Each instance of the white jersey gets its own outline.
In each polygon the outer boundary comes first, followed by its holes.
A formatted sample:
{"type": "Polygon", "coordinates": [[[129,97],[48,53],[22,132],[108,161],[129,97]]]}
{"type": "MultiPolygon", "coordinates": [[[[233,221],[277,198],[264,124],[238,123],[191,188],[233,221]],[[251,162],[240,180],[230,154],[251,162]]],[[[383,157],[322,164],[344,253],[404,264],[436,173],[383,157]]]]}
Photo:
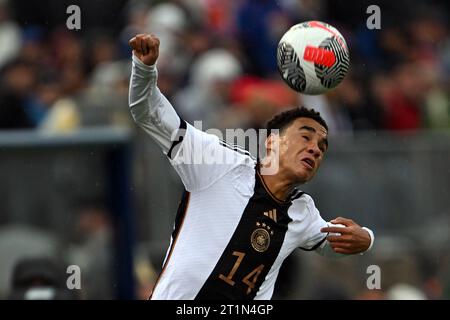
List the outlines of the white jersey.
{"type": "Polygon", "coordinates": [[[158,143],[181,178],[186,190],[180,203],[170,244],[161,273],[152,293],[151,299],[271,299],[276,281],[282,263],[295,249],[314,250],[322,254],[336,255],[326,240],[326,235],[319,230],[327,226],[327,222],[323,220],[310,196],[296,189],[286,201],[280,201],[271,194],[260,175],[258,164],[245,150],[227,145],[217,137],[198,130],[178,117],[174,109],[156,86],[157,72],[155,66],[147,66],[133,56],[133,68],[130,86],[130,108],[135,121],[158,143]]]}

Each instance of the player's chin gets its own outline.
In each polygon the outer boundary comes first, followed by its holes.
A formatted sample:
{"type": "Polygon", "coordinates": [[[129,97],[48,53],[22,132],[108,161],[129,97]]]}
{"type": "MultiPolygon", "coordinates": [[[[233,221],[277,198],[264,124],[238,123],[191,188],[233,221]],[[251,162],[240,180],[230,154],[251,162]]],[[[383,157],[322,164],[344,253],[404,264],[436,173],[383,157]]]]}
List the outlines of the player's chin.
{"type": "Polygon", "coordinates": [[[303,184],[309,181],[313,178],[315,172],[313,170],[309,170],[302,168],[297,170],[297,174],[296,175],[299,183],[303,184]]]}

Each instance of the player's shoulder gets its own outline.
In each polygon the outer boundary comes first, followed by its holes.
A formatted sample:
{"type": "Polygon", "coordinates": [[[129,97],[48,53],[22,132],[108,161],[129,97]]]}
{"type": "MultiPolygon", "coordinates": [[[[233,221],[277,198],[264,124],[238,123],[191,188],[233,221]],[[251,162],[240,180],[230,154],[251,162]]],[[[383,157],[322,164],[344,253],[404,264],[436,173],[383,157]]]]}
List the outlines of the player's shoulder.
{"type": "Polygon", "coordinates": [[[294,203],[314,203],[314,201],[311,195],[301,190],[297,189],[296,189],[292,192],[291,197],[291,201],[294,203]]]}
{"type": "Polygon", "coordinates": [[[225,151],[225,152],[229,153],[239,160],[241,160],[237,162],[241,162],[246,165],[247,165],[251,168],[254,168],[257,162],[256,158],[247,150],[239,145],[235,144],[231,144],[225,141],[226,140],[219,139],[219,144],[225,151]]]}
{"type": "MultiPolygon", "coordinates": [[[[222,156],[224,161],[231,163],[236,162],[243,162],[253,167],[256,163],[256,158],[246,149],[239,145],[228,142],[224,139],[218,135],[205,131],[203,131],[189,124],[187,126],[187,131],[191,136],[191,140],[198,140],[202,141],[202,146],[207,146],[215,151],[215,156],[222,156]]],[[[208,149],[202,150],[202,152],[208,151],[208,149]]]]}
{"type": "Polygon", "coordinates": [[[294,194],[292,198],[294,200],[291,200],[294,208],[300,209],[311,215],[314,215],[318,213],[318,211],[316,208],[315,203],[312,196],[309,194],[303,191],[299,190],[297,190],[294,194]]]}

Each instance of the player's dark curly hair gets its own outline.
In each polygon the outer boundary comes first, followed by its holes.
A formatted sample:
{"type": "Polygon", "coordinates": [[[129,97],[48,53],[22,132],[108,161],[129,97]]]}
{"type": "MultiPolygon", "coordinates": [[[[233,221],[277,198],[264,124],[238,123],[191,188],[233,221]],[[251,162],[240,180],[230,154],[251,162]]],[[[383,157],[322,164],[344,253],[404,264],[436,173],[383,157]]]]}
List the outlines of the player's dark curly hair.
{"type": "Polygon", "coordinates": [[[310,118],[316,121],[321,125],[328,131],[328,127],[325,121],[321,116],[319,112],[317,112],[313,109],[309,109],[303,106],[301,107],[297,107],[280,113],[274,116],[272,119],[267,122],[266,129],[268,129],[268,134],[270,134],[274,129],[278,129],[280,133],[290,125],[295,119],[303,117],[306,118],[310,118]]]}

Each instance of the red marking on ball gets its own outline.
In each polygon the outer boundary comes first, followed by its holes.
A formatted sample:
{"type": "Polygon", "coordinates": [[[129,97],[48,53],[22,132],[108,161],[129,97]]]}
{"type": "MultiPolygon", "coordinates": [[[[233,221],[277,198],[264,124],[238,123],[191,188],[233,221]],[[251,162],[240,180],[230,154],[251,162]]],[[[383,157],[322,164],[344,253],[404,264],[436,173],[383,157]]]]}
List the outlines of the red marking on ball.
{"type": "Polygon", "coordinates": [[[310,21],[309,24],[311,27],[315,27],[323,29],[329,32],[336,38],[343,49],[347,49],[345,44],[337,33],[331,29],[327,27],[323,24],[317,21],[310,21]]]}
{"type": "Polygon", "coordinates": [[[310,46],[307,46],[305,49],[303,59],[306,61],[314,62],[314,63],[328,67],[331,67],[336,61],[336,57],[333,51],[322,48],[310,46]]]}

